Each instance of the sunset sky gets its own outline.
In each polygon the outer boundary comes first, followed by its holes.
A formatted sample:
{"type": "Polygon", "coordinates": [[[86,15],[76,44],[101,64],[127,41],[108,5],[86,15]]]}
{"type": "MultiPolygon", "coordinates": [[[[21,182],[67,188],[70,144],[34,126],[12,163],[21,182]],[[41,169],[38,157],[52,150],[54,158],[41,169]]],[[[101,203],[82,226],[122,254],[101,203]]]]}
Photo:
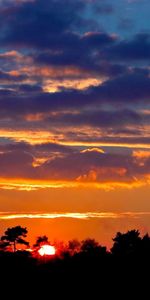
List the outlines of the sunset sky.
{"type": "Polygon", "coordinates": [[[0,236],[7,227],[17,225],[26,226],[29,231],[28,237],[32,244],[38,235],[48,234],[50,240],[62,240],[66,241],[73,238],[83,239],[87,237],[95,238],[101,243],[110,246],[112,238],[117,231],[125,231],[129,229],[138,229],[143,233],[150,232],[150,65],[150,22],[149,18],[150,6],[150,0],[0,0],[0,236]]]}

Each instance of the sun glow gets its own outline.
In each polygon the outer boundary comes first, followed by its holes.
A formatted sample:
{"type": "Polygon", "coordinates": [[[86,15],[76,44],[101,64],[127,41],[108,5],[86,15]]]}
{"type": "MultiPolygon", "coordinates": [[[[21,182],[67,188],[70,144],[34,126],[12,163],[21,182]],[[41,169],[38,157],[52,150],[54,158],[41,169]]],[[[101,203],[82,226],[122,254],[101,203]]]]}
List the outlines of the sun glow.
{"type": "Polygon", "coordinates": [[[46,245],[42,245],[40,249],[39,248],[38,252],[40,256],[49,255],[47,256],[55,255],[56,251],[56,250],[54,246],[46,245]]]}

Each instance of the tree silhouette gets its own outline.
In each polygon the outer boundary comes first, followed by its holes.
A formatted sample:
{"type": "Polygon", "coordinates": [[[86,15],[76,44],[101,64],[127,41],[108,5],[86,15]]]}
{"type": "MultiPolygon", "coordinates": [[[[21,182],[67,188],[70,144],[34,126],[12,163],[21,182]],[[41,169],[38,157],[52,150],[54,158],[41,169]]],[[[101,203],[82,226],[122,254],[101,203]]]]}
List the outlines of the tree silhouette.
{"type": "Polygon", "coordinates": [[[5,232],[5,236],[4,234],[1,238],[1,242],[2,241],[7,243],[7,247],[8,245],[12,245],[13,247],[14,253],[16,250],[16,245],[19,244],[23,244],[29,246],[29,242],[28,242],[23,238],[26,238],[27,234],[27,229],[20,226],[15,226],[17,227],[8,228],[5,232]]]}
{"type": "Polygon", "coordinates": [[[126,233],[122,233],[118,232],[115,237],[116,238],[113,238],[114,243],[112,248],[111,249],[112,254],[119,255],[117,256],[123,255],[127,255],[132,254],[138,251],[139,247],[141,243],[141,241],[140,234],[138,230],[131,230],[126,233]]]}
{"type": "Polygon", "coordinates": [[[7,250],[10,245],[10,243],[2,240],[0,240],[0,250],[5,251],[7,250]]]}
{"type": "Polygon", "coordinates": [[[45,234],[44,236],[38,236],[36,240],[36,242],[33,246],[33,247],[38,248],[45,244],[49,244],[48,238],[45,234]]]}
{"type": "Polygon", "coordinates": [[[150,252],[150,236],[148,234],[148,233],[144,235],[141,242],[141,249],[140,249],[142,253],[145,257],[149,256],[150,252]]]}
{"type": "Polygon", "coordinates": [[[98,247],[99,247],[99,243],[96,241],[94,240],[96,239],[86,239],[82,241],[81,250],[85,252],[89,252],[92,251],[98,247]]]}
{"type": "Polygon", "coordinates": [[[72,241],[71,239],[68,243],[68,249],[71,255],[73,255],[78,252],[80,251],[81,245],[81,244],[78,240],[74,239],[72,241]]]}
{"type": "Polygon", "coordinates": [[[81,250],[81,252],[85,253],[90,256],[95,257],[96,260],[99,257],[103,257],[107,255],[107,248],[105,246],[101,246],[95,239],[86,239],[82,241],[81,250]]]}

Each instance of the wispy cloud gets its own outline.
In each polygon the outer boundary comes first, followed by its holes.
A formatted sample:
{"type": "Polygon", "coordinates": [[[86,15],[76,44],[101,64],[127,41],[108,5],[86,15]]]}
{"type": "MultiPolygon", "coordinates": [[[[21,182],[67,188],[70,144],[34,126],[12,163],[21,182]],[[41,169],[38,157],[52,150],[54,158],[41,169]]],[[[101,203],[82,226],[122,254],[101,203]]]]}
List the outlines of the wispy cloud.
{"type": "Polygon", "coordinates": [[[61,218],[78,219],[84,220],[97,219],[110,219],[138,218],[146,216],[150,216],[150,212],[122,212],[118,213],[114,212],[87,212],[83,213],[77,212],[60,212],[44,213],[39,213],[35,212],[27,213],[20,213],[0,212],[0,220],[4,220],[21,219],[57,219],[61,218]]]}
{"type": "Polygon", "coordinates": [[[137,188],[148,185],[150,184],[150,179],[149,177],[145,178],[141,181],[134,177],[132,182],[104,182],[80,181],[77,177],[77,181],[57,181],[39,181],[37,180],[33,181],[27,180],[21,179],[23,180],[17,179],[11,179],[7,178],[5,179],[1,178],[0,181],[0,189],[5,190],[31,191],[49,189],[53,189],[74,188],[78,188],[99,189],[107,191],[109,191],[117,189],[128,189],[137,188]]]}

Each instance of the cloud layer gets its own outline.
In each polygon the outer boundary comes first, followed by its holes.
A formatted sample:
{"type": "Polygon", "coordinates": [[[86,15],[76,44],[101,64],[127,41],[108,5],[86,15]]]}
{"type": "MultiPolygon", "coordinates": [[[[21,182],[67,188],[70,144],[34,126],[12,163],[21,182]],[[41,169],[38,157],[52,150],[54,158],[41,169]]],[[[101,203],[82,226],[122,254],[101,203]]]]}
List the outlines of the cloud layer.
{"type": "Polygon", "coordinates": [[[123,0],[118,4],[110,0],[105,1],[61,0],[39,0],[31,1],[0,1],[0,43],[1,47],[0,58],[0,166],[1,188],[17,188],[17,180],[23,184],[30,189],[30,184],[36,188],[40,188],[42,180],[47,187],[74,186],[81,184],[92,184],[99,187],[110,186],[138,186],[150,183],[150,106],[149,102],[150,94],[150,73],[148,64],[150,56],[150,35],[149,26],[145,18],[150,4],[145,0],[142,8],[140,0],[136,3],[123,0]],[[145,16],[141,30],[138,27],[143,16],[145,16]],[[136,18],[139,9],[141,9],[141,16],[136,18]],[[111,22],[113,30],[108,27],[111,22]],[[126,12],[124,17],[122,11],[126,12]]]}

